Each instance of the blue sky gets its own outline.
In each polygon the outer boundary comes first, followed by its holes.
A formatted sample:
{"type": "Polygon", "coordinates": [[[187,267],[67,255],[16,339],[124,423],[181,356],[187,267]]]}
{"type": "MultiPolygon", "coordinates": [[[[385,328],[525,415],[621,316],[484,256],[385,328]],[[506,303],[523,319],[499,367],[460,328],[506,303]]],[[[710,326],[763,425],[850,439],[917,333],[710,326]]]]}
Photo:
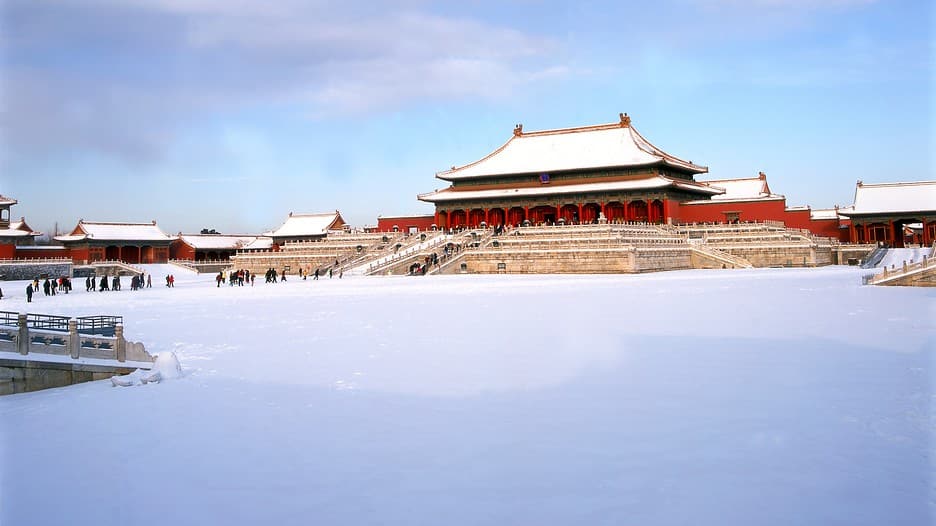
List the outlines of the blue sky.
{"type": "Polygon", "coordinates": [[[766,171],[773,191],[786,195],[788,204],[819,208],[852,203],[855,182],[932,180],[936,164],[934,64],[934,9],[931,1],[817,0],[664,0],[657,2],[422,1],[329,3],[299,0],[3,0],[0,9],[0,193],[19,200],[12,213],[42,231],[71,229],[78,220],[156,221],[169,233],[214,228],[225,233],[254,233],[280,224],[288,213],[339,210],[355,227],[376,223],[376,216],[433,212],[415,196],[446,185],[434,173],[481,158],[508,139],[515,123],[533,130],[614,122],[619,112],[629,112],[637,130],[663,150],[711,168],[707,178],[738,178],[766,171]]]}

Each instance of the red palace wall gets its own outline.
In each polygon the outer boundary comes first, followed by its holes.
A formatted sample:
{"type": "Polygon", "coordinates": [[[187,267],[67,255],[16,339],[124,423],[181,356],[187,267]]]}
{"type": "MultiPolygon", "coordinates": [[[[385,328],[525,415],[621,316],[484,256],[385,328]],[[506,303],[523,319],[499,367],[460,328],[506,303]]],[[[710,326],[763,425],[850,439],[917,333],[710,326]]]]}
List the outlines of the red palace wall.
{"type": "Polygon", "coordinates": [[[14,259],[15,255],[16,247],[14,244],[0,243],[0,259],[14,259]]]}
{"type": "Polygon", "coordinates": [[[726,212],[739,212],[739,221],[783,221],[786,214],[785,199],[756,202],[720,202],[716,200],[709,203],[682,204],[679,208],[679,222],[686,223],[726,222],[726,212]]]}
{"type": "Polygon", "coordinates": [[[195,249],[186,243],[180,240],[175,240],[170,245],[170,249],[169,251],[171,259],[187,260],[191,261],[195,260],[196,253],[195,249]]]}
{"type": "Polygon", "coordinates": [[[35,259],[58,258],[66,258],[71,257],[71,253],[67,248],[57,249],[40,248],[31,246],[20,246],[16,248],[16,259],[35,259]]]}
{"type": "Polygon", "coordinates": [[[847,231],[844,235],[836,219],[820,220],[812,220],[808,209],[787,210],[784,200],[733,202],[720,202],[716,200],[709,203],[698,203],[678,205],[678,222],[683,223],[726,222],[726,212],[738,213],[738,221],[744,222],[755,221],[780,221],[790,228],[806,229],[816,235],[842,240],[842,235],[847,241],[847,231]]]}
{"type": "Polygon", "coordinates": [[[431,215],[422,215],[416,216],[378,217],[377,224],[377,232],[389,232],[393,231],[393,227],[397,226],[399,230],[405,232],[414,227],[418,230],[431,230],[432,225],[436,223],[435,216],[431,215]]]}

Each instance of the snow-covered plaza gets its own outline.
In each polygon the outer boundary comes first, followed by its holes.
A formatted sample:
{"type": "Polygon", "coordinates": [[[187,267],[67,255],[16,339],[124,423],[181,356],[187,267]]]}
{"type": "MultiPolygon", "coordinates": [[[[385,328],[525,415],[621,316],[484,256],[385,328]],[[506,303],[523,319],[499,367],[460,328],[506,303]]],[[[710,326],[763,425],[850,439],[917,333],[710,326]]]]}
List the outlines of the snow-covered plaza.
{"type": "MultiPolygon", "coordinates": [[[[862,269],[848,268],[685,271],[640,275],[353,277],[217,288],[213,276],[176,273],[176,288],[163,287],[165,268],[156,267],[152,290],[88,293],[79,279],[72,294],[35,298],[28,311],[63,315],[123,314],[127,338],[145,343],[149,353],[175,352],[185,373],[174,381],[120,388],[103,381],[0,398],[0,525],[371,524],[756,525],[932,525],[936,503],[934,480],[934,349],[936,345],[936,289],[861,286],[862,269]]],[[[4,282],[1,309],[27,311],[21,283],[4,282]]]]}

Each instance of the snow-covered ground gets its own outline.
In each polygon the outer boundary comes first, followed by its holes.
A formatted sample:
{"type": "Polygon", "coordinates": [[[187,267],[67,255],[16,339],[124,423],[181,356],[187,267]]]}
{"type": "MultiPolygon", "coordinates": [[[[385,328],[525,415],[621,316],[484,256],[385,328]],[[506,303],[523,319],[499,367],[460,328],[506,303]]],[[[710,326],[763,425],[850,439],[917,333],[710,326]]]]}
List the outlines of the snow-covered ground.
{"type": "MultiPolygon", "coordinates": [[[[818,269],[713,270],[615,276],[455,276],[323,279],[217,289],[212,276],[180,277],[170,290],[159,275],[149,291],[86,293],[81,282],[69,296],[38,297],[28,310],[56,314],[123,314],[128,339],[143,341],[151,352],[175,351],[183,365],[182,379],[134,387],[114,387],[107,381],[0,398],[0,525],[325,524],[563,524],[932,525],[936,501],[934,481],[934,348],[936,344],[936,289],[862,286],[859,268],[818,269]]],[[[21,283],[4,282],[1,310],[26,310],[21,283]]]]}

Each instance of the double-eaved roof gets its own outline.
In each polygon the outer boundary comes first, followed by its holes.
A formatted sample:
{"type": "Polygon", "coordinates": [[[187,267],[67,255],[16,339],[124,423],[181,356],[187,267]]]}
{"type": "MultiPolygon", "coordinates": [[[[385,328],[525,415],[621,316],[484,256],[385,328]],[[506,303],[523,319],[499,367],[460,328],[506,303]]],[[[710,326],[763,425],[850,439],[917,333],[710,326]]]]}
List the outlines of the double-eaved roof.
{"type": "Polygon", "coordinates": [[[840,214],[850,217],[855,216],[922,213],[931,214],[936,213],[936,181],[907,182],[868,184],[859,181],[856,186],[854,206],[847,209],[840,209],[840,214]]]}
{"type": "Polygon", "coordinates": [[[530,132],[524,132],[521,125],[516,126],[512,137],[502,146],[484,158],[466,165],[437,173],[436,178],[451,181],[500,175],[545,173],[575,170],[663,165],[691,173],[706,173],[708,168],[673,156],[656,147],[639,134],[630,124],[630,117],[621,113],[620,123],[530,132]]]}
{"type": "Polygon", "coordinates": [[[154,221],[147,223],[105,222],[86,221],[82,219],[70,234],[56,237],[56,240],[67,242],[88,241],[134,241],[169,242],[172,238],[161,230],[154,221]]]}
{"type": "Polygon", "coordinates": [[[675,188],[708,195],[716,195],[722,193],[722,189],[713,187],[697,182],[672,178],[660,175],[651,176],[637,179],[591,183],[555,184],[535,186],[471,190],[465,190],[449,188],[425,194],[420,194],[418,198],[424,201],[437,203],[471,199],[508,198],[558,195],[577,193],[675,188]]]}

